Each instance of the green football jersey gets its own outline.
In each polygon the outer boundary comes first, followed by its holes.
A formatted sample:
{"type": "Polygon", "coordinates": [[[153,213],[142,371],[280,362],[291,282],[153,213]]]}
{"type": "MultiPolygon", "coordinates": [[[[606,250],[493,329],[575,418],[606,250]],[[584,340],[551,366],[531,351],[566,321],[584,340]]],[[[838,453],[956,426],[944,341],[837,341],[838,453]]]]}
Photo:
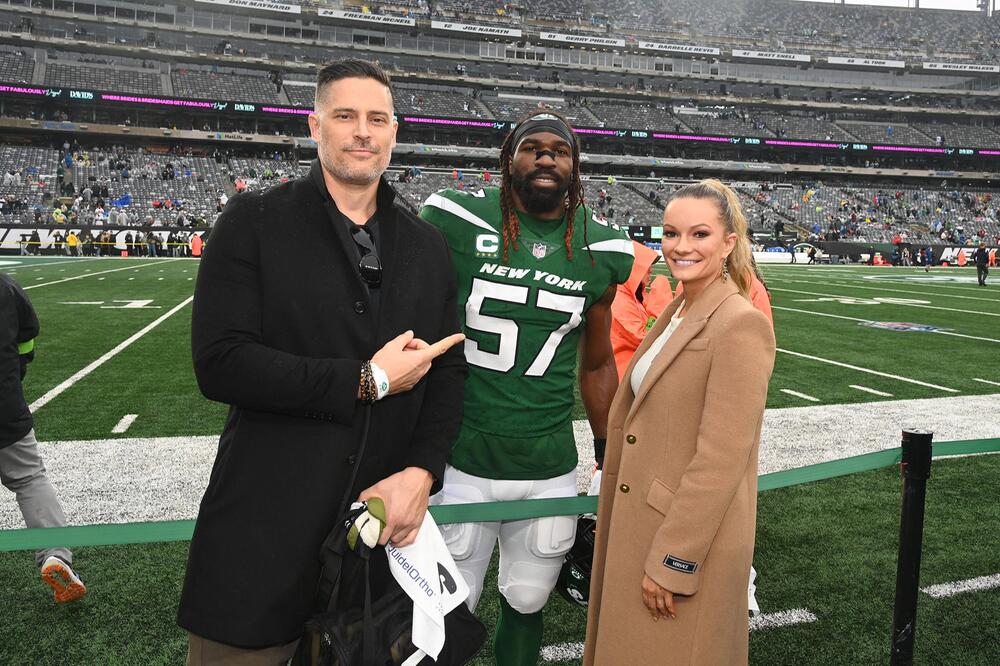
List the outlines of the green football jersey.
{"type": "Polygon", "coordinates": [[[463,424],[449,463],[468,474],[495,479],[544,479],[564,474],[577,466],[577,453],[571,424],[578,346],[588,310],[610,287],[628,280],[634,255],[631,242],[618,226],[597,220],[590,209],[579,208],[574,223],[572,262],[567,258],[564,223],[520,214],[520,241],[518,250],[509,249],[508,261],[504,264],[499,189],[489,188],[475,191],[443,190],[427,198],[420,216],[440,229],[446,237],[457,276],[459,315],[465,337],[465,354],[471,370],[466,384],[463,424]]]}

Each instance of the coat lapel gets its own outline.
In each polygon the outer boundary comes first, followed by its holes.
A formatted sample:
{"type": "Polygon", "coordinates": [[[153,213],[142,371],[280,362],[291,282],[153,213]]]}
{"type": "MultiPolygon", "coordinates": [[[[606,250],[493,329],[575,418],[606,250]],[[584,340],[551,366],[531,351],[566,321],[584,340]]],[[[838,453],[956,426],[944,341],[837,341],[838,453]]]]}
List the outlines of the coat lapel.
{"type": "MultiPolygon", "coordinates": [[[[628,423],[658,380],[689,342],[701,332],[713,312],[729,297],[739,292],[733,283],[716,280],[701,294],[696,303],[690,307],[681,324],[674,332],[653,361],[641,386],[639,392],[632,401],[624,422],[628,423]]],[[[630,378],[635,363],[667,327],[670,317],[678,310],[684,295],[676,299],[661,315],[635,354],[625,378],[630,378]]]]}

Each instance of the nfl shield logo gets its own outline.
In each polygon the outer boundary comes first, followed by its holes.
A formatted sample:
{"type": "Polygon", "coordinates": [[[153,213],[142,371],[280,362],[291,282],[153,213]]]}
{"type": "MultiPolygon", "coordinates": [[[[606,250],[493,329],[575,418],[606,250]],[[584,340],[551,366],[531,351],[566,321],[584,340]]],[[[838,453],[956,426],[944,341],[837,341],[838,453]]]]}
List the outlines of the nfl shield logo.
{"type": "Polygon", "coordinates": [[[543,243],[534,243],[532,247],[532,255],[537,259],[541,259],[545,257],[547,252],[547,246],[543,243]]]}

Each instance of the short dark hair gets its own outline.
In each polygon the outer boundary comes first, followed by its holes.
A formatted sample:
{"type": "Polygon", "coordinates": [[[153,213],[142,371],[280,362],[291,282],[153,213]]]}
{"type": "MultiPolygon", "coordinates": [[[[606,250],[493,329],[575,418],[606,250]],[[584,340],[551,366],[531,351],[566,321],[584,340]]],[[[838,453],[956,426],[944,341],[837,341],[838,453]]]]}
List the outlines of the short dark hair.
{"type": "Polygon", "coordinates": [[[390,79],[387,73],[377,64],[366,60],[347,58],[327,63],[318,69],[317,76],[316,97],[318,101],[326,86],[332,83],[347,78],[353,78],[372,79],[384,85],[389,90],[390,102],[394,106],[390,79]]]}

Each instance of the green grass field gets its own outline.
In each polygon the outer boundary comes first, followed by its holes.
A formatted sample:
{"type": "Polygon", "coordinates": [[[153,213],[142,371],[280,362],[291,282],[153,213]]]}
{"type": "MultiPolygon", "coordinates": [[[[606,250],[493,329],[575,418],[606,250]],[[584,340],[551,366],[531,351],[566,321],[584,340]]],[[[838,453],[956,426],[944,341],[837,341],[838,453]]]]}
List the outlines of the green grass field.
{"type": "MultiPolygon", "coordinates": [[[[35,405],[37,436],[42,442],[218,435],[226,407],[206,401],[195,387],[189,352],[190,302],[198,264],[195,260],[0,258],[0,266],[26,287],[43,324],[25,386],[28,401],[35,405]],[[111,433],[125,415],[137,415],[125,434],[111,433]]],[[[904,269],[853,267],[764,266],[773,301],[778,351],[767,408],[811,407],[821,409],[864,403],[932,398],[970,399],[1000,393],[1000,287],[977,287],[973,269],[904,269]],[[903,331],[872,327],[869,322],[908,322],[937,330],[903,331]]],[[[752,664],[870,664],[887,663],[898,526],[900,485],[897,470],[887,469],[761,493],[757,550],[758,596],[763,613],[805,608],[817,617],[815,622],[751,632],[752,664]]],[[[78,568],[91,590],[84,600],[64,608],[52,604],[27,552],[0,553],[0,609],[0,664],[182,664],[186,638],[173,622],[188,544],[183,543],[80,548],[75,551],[78,568]]],[[[997,501],[998,455],[935,462],[929,493],[922,584],[943,583],[1000,574],[1000,505],[997,501]]],[[[995,588],[942,599],[921,595],[917,642],[917,664],[1000,664],[1000,590],[995,588]]],[[[545,646],[572,646],[584,637],[585,613],[554,596],[549,602],[545,646]]],[[[496,615],[497,595],[488,585],[479,613],[490,628],[496,615]]],[[[830,432],[876,429],[877,422],[830,422],[830,432]]],[[[1000,436],[1000,410],[973,415],[993,424],[992,436],[1000,436]]],[[[475,663],[493,663],[488,649],[475,663]]],[[[546,663],[579,664],[573,658],[546,663]]],[[[914,422],[924,417],[915,406],[914,422]]]]}

